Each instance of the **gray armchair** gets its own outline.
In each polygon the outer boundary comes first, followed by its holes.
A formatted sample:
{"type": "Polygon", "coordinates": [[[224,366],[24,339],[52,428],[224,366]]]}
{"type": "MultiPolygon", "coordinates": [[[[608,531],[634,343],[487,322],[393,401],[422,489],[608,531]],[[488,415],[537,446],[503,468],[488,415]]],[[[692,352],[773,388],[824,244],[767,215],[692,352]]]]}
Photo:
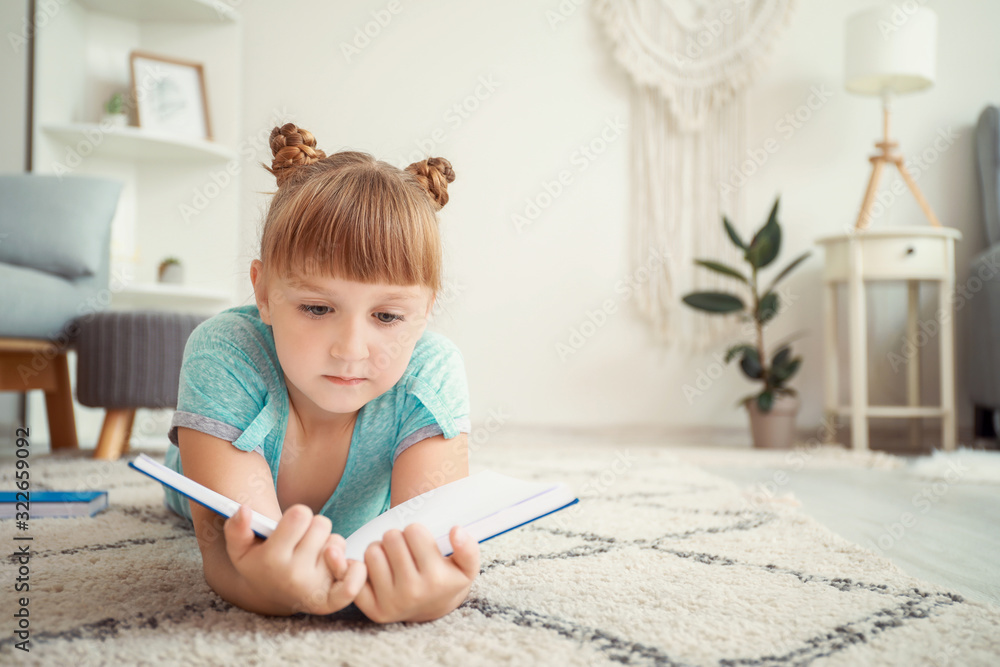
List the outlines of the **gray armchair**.
{"type": "Polygon", "coordinates": [[[976,157],[986,236],[989,244],[985,251],[973,259],[967,279],[970,288],[980,280],[983,285],[968,302],[970,310],[972,349],[970,354],[969,387],[975,411],[975,436],[996,437],[1000,430],[1000,112],[996,106],[990,105],[983,110],[978,120],[976,131],[976,157]]]}
{"type": "Polygon", "coordinates": [[[75,345],[74,321],[82,315],[104,309],[109,301],[101,298],[109,283],[111,223],[122,187],[121,182],[97,177],[16,174],[0,176],[0,391],[24,392],[37,389],[45,391],[52,450],[78,447],[66,351],[75,345]]]}

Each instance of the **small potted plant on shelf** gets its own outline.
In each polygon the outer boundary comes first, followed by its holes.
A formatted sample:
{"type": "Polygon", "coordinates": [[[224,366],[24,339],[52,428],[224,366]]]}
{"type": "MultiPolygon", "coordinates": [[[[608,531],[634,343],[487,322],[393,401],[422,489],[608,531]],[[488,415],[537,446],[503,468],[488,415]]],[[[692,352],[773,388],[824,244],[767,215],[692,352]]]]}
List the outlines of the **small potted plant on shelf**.
{"type": "Polygon", "coordinates": [[[158,278],[159,282],[166,283],[181,284],[183,281],[183,267],[179,259],[175,257],[167,257],[159,264],[158,278]]]}
{"type": "Polygon", "coordinates": [[[763,334],[765,324],[774,318],[780,308],[779,296],[775,289],[776,285],[811,254],[808,250],[779,272],[765,289],[759,289],[758,271],[768,266],[778,257],[781,241],[781,230],[777,220],[780,196],[775,201],[767,221],[748,244],[743,241],[727,218],[723,215],[723,226],[730,240],[742,251],[749,266],[749,274],[712,260],[696,259],[695,264],[722,274],[743,284],[749,291],[749,304],[740,295],[723,292],[693,292],[683,297],[683,302],[692,307],[713,314],[740,313],[744,322],[753,322],[756,341],[733,344],[726,352],[725,362],[738,358],[743,372],[750,379],[761,383],[760,391],[740,399],[737,405],[743,405],[748,410],[755,447],[787,448],[793,444],[799,402],[796,391],[786,385],[801,366],[801,357],[793,356],[790,346],[786,341],[766,355],[763,334]]]}
{"type": "Polygon", "coordinates": [[[127,125],[127,114],[125,111],[124,98],[123,94],[119,92],[114,94],[104,105],[105,114],[104,121],[110,123],[112,127],[123,127],[127,125]]]}

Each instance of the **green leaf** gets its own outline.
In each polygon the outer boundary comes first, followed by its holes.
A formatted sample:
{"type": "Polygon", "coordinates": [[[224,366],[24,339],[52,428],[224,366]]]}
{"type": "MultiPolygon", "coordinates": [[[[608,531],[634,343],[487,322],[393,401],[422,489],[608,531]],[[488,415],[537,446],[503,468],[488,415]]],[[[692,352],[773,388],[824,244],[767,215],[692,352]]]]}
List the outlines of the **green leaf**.
{"type": "Polygon", "coordinates": [[[780,370],[772,366],[772,374],[776,385],[780,385],[789,380],[797,371],[801,365],[802,357],[797,357],[782,365],[780,370]]]}
{"type": "Polygon", "coordinates": [[[726,232],[734,244],[741,249],[746,250],[746,246],[726,216],[723,216],[723,221],[726,232]]]}
{"type": "Polygon", "coordinates": [[[695,260],[695,264],[708,268],[725,275],[736,278],[744,283],[749,284],[748,279],[741,273],[737,270],[717,262],[697,259],[695,260]]]}
{"type": "Polygon", "coordinates": [[[763,391],[757,397],[757,404],[759,409],[763,412],[769,412],[773,405],[774,399],[773,393],[770,391],[763,391]]]}
{"type": "Polygon", "coordinates": [[[777,225],[777,212],[779,207],[780,197],[781,196],[777,196],[775,202],[772,207],[767,223],[769,225],[777,225]]]}
{"type": "Polygon", "coordinates": [[[791,350],[790,346],[785,346],[780,349],[773,357],[771,365],[771,376],[780,373],[781,369],[788,364],[789,360],[790,360],[791,350]]]}
{"type": "Polygon", "coordinates": [[[754,347],[744,352],[741,362],[741,367],[745,374],[751,379],[757,380],[761,378],[763,374],[763,370],[760,361],[758,352],[754,347]]]}
{"type": "Polygon", "coordinates": [[[726,293],[714,292],[694,292],[683,297],[682,301],[688,305],[694,308],[712,313],[721,314],[736,312],[741,311],[745,309],[745,304],[738,296],[726,293]]]}
{"type": "Polygon", "coordinates": [[[740,406],[747,407],[748,402],[756,398],[757,394],[749,394],[739,399],[734,405],[738,407],[740,406]]]}
{"type": "Polygon", "coordinates": [[[777,213],[780,197],[775,202],[767,222],[754,236],[749,247],[746,251],[745,257],[755,268],[759,269],[767,266],[776,258],[780,250],[781,238],[781,230],[777,220],[777,213]]]}
{"type": "Polygon", "coordinates": [[[779,306],[779,298],[776,292],[766,293],[760,301],[758,307],[757,316],[762,324],[766,323],[773,318],[777,314],[779,306]]]}
{"type": "Polygon", "coordinates": [[[725,363],[729,363],[733,357],[741,352],[748,350],[756,351],[752,345],[748,344],[738,344],[733,346],[728,349],[725,358],[725,363]]]}
{"type": "Polygon", "coordinates": [[[788,275],[794,268],[811,255],[811,251],[806,251],[787,266],[773,279],[769,287],[764,291],[768,292],[772,291],[779,281],[788,275]]]}

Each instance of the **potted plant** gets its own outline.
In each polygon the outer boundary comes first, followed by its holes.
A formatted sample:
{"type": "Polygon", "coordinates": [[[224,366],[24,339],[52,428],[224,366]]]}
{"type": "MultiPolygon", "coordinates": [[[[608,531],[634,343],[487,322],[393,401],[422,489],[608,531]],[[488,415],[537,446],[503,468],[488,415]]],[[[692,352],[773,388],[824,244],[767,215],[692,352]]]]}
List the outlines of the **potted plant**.
{"type": "Polygon", "coordinates": [[[761,383],[760,391],[742,398],[737,402],[748,410],[755,447],[790,447],[794,442],[795,418],[800,406],[796,391],[786,385],[801,366],[801,357],[793,356],[790,346],[786,341],[766,355],[763,335],[764,327],[780,310],[780,300],[775,286],[812,253],[807,250],[778,273],[764,290],[760,290],[758,271],[770,265],[777,258],[781,243],[781,230],[777,218],[780,197],[777,197],[765,225],[755,233],[748,245],[743,241],[727,218],[723,216],[724,229],[732,242],[742,251],[749,268],[749,274],[716,261],[696,259],[695,264],[722,274],[743,284],[749,291],[747,302],[739,295],[726,292],[693,292],[683,297],[683,303],[708,313],[721,314],[740,313],[744,322],[753,322],[756,341],[736,343],[727,350],[725,358],[726,363],[738,357],[740,366],[747,378],[761,383]]]}
{"type": "Polygon", "coordinates": [[[112,127],[121,127],[127,125],[127,115],[125,111],[124,96],[120,93],[116,93],[104,104],[105,113],[104,120],[112,125],[112,127]]]}
{"type": "Polygon", "coordinates": [[[162,283],[170,283],[179,284],[183,282],[183,267],[179,259],[175,257],[167,257],[160,263],[158,273],[158,280],[162,283]]]}

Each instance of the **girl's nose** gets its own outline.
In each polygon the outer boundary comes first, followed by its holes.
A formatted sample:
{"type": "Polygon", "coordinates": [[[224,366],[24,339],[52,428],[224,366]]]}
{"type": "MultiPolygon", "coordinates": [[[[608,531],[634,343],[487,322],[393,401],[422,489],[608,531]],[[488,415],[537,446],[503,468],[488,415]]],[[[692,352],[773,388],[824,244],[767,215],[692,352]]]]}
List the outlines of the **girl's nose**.
{"type": "Polygon", "coordinates": [[[365,359],[368,355],[364,329],[364,323],[356,318],[344,318],[343,323],[335,333],[335,337],[330,349],[331,356],[346,361],[356,361],[365,359]]]}

